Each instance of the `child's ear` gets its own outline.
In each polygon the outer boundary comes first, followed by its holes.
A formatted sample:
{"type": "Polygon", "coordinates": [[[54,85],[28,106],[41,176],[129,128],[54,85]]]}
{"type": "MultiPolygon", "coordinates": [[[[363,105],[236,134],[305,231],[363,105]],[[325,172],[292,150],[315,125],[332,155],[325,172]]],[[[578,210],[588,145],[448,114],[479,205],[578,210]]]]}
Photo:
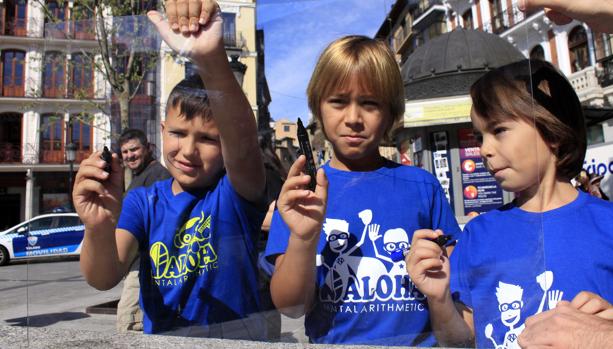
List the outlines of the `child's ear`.
{"type": "Polygon", "coordinates": [[[161,121],[160,124],[162,134],[163,133],[165,128],[165,121],[161,121]]]}

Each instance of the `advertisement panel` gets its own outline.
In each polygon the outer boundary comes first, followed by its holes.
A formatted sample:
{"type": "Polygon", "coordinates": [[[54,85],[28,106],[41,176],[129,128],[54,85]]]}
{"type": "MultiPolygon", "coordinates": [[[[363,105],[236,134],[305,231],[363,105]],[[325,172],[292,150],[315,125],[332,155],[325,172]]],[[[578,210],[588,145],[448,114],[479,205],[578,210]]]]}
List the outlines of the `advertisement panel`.
{"type": "Polygon", "coordinates": [[[488,172],[481,158],[478,145],[473,134],[472,129],[464,128],[458,130],[459,148],[461,168],[461,176],[463,199],[464,211],[466,216],[475,216],[499,207],[503,205],[503,192],[495,180],[488,172]]]}

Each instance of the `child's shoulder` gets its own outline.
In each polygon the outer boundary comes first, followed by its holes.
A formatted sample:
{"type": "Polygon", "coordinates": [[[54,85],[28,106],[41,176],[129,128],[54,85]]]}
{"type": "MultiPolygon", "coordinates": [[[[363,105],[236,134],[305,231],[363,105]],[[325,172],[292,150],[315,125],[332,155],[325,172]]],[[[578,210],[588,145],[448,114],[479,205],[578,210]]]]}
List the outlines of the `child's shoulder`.
{"type": "Polygon", "coordinates": [[[398,179],[406,181],[420,184],[433,185],[439,186],[440,184],[434,175],[427,171],[419,167],[413,166],[402,165],[392,161],[386,161],[385,165],[381,170],[382,173],[391,173],[398,179]]]}
{"type": "Polygon", "coordinates": [[[580,191],[580,195],[585,196],[585,204],[586,208],[588,207],[593,210],[601,211],[609,213],[613,213],[613,202],[607,201],[588,194],[580,191]]]}
{"type": "Polygon", "coordinates": [[[129,200],[136,200],[149,201],[153,198],[165,197],[171,192],[172,176],[171,178],[160,180],[153,183],[147,186],[140,186],[132,189],[127,192],[125,198],[129,200]]]}

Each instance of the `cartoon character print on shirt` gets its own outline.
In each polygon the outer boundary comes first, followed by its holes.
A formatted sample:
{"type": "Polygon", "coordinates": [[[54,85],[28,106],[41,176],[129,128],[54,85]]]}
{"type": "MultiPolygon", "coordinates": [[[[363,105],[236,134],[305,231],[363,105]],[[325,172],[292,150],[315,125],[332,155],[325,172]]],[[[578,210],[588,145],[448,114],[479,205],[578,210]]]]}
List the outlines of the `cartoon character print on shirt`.
{"type": "MultiPolygon", "coordinates": [[[[503,344],[498,345],[493,336],[493,326],[490,322],[486,325],[484,330],[486,338],[490,340],[496,349],[521,349],[518,343],[518,337],[525,328],[525,324],[518,325],[521,319],[521,311],[524,305],[523,298],[523,288],[518,285],[510,284],[499,281],[498,287],[496,289],[496,295],[498,302],[498,309],[500,312],[500,319],[503,325],[508,328],[504,336],[503,344]]],[[[537,282],[543,291],[543,295],[537,311],[534,315],[541,313],[544,309],[546,300],[548,310],[554,309],[563,296],[563,292],[559,290],[549,290],[553,283],[553,272],[546,271],[535,278],[537,282]]]]}
{"type": "MultiPolygon", "coordinates": [[[[329,253],[324,256],[317,255],[317,265],[325,268],[324,284],[320,289],[319,297],[321,302],[340,304],[332,311],[356,311],[346,307],[350,304],[378,301],[384,302],[392,300],[399,301],[407,301],[422,300],[426,298],[418,291],[408,277],[404,261],[394,263],[390,257],[393,250],[409,248],[409,236],[403,228],[395,228],[387,230],[382,236],[378,234],[380,228],[380,224],[373,224],[373,214],[371,209],[362,210],[358,215],[363,225],[361,235],[352,237],[347,220],[326,218],[323,227],[326,238],[327,245],[322,254],[329,253]],[[374,256],[363,249],[367,231],[374,250],[374,256]],[[382,237],[385,253],[379,253],[376,241],[382,237]],[[356,238],[360,238],[354,245],[350,246],[356,238]]],[[[387,311],[393,308],[377,307],[371,304],[366,311],[387,311]]],[[[403,311],[416,310],[415,306],[409,306],[403,305],[394,311],[403,311]]]]}
{"type": "Polygon", "coordinates": [[[206,217],[203,211],[199,216],[191,218],[178,230],[173,239],[173,246],[168,247],[164,242],[158,241],[152,244],[150,250],[150,257],[153,264],[152,275],[154,282],[159,286],[175,286],[187,281],[190,274],[195,273],[201,274],[217,268],[217,255],[210,241],[212,232],[210,228],[211,216],[206,217]]]}

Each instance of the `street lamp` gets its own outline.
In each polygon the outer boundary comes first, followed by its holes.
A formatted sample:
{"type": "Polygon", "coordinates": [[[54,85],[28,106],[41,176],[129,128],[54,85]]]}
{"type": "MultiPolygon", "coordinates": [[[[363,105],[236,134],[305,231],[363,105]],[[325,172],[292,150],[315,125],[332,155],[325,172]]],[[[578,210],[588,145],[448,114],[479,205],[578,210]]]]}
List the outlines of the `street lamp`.
{"type": "Polygon", "coordinates": [[[233,72],[236,79],[241,87],[242,87],[244,77],[247,67],[248,66],[244,64],[239,61],[239,55],[235,54],[234,54],[230,56],[231,58],[230,66],[233,72]]]}
{"type": "Polygon", "coordinates": [[[69,185],[68,189],[69,201],[69,206],[72,211],[74,211],[74,206],[72,200],[73,173],[74,169],[74,164],[76,157],[76,146],[72,141],[66,145],[65,150],[66,161],[69,163],[69,185]]]}

